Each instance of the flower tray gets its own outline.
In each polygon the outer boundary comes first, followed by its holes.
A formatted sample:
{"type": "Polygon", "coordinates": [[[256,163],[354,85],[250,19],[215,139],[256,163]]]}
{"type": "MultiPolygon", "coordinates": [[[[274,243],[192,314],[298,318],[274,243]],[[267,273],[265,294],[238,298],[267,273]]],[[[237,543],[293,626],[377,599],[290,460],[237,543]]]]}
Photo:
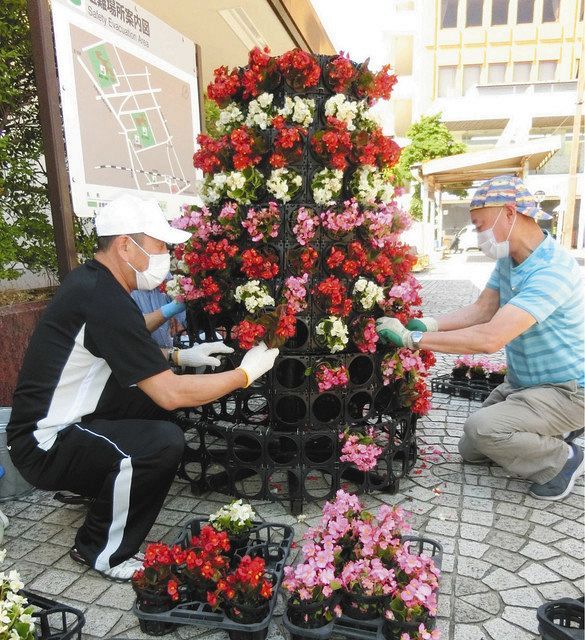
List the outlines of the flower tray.
{"type": "Polygon", "coordinates": [[[70,640],[75,638],[82,639],[81,630],[85,624],[85,617],[82,612],[68,605],[64,605],[23,589],[19,594],[27,598],[29,604],[35,608],[33,615],[36,629],[34,637],[38,640],[70,640]]]}
{"type": "Polygon", "coordinates": [[[482,403],[499,384],[485,380],[480,380],[458,379],[452,377],[451,374],[444,374],[431,379],[431,390],[434,392],[443,393],[454,396],[465,398],[482,403]]]}
{"type": "MultiPolygon", "coordinates": [[[[263,631],[267,629],[273,614],[277,599],[278,592],[284,573],[284,568],[294,537],[294,532],[291,526],[272,523],[254,522],[245,550],[240,551],[241,555],[261,556],[265,560],[267,572],[273,576],[273,594],[269,604],[268,613],[263,620],[252,624],[242,624],[229,619],[222,610],[214,611],[209,604],[199,601],[181,602],[169,610],[161,613],[147,613],[140,610],[136,601],[132,610],[140,621],[153,621],[165,623],[168,633],[174,630],[173,625],[185,625],[206,627],[225,630],[235,637],[243,633],[254,634],[260,637],[263,631]]],[[[180,530],[175,543],[185,547],[190,538],[199,534],[202,527],[209,523],[207,517],[197,517],[185,524],[180,530]]],[[[150,635],[160,635],[160,633],[149,633],[148,626],[144,625],[143,630],[150,635]]]]}
{"type": "MultiPolygon", "coordinates": [[[[384,634],[384,618],[380,617],[369,620],[359,620],[343,615],[324,627],[310,629],[299,627],[291,623],[285,610],[283,617],[283,624],[295,639],[305,638],[313,640],[325,640],[331,636],[348,638],[352,640],[388,640],[384,634]]],[[[422,554],[432,557],[439,568],[441,567],[443,550],[439,543],[429,538],[414,536],[403,536],[403,542],[410,542],[410,549],[413,553],[422,554]]],[[[406,632],[409,630],[406,625],[401,632],[406,632]]],[[[429,619],[429,624],[434,624],[433,619],[429,619]]]]}
{"type": "Polygon", "coordinates": [[[585,617],[584,598],[577,599],[565,598],[543,604],[537,609],[537,616],[539,624],[538,630],[543,640],[580,640],[584,637],[585,621],[585,617]]]}

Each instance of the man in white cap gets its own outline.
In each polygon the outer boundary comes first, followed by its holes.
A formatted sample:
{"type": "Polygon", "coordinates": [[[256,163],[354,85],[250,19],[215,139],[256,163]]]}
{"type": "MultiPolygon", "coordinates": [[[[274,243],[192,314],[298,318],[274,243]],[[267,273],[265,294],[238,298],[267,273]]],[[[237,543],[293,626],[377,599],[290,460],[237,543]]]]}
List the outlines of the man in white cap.
{"type": "Polygon", "coordinates": [[[134,557],[155,521],[175,475],[184,449],[184,435],[171,420],[170,410],[203,405],[249,384],[272,368],[279,350],[267,348],[263,343],[247,352],[238,369],[206,375],[175,375],[170,368],[169,356],[175,364],[194,367],[221,363],[214,355],[234,351],[221,342],[198,345],[185,350],[163,352],[154,342],[149,333],[165,320],[160,309],[144,317],[129,294],[134,289],[151,289],[161,284],[169,270],[168,245],[187,241],[189,233],[171,228],[157,204],[123,195],[104,207],[95,218],[99,247],[94,259],[75,269],[64,280],[32,335],[15,392],[11,417],[7,430],[11,458],[25,479],[38,488],[49,490],[67,490],[93,498],[85,521],[77,533],[71,557],[116,581],[129,580],[142,563],[134,557]]]}
{"type": "Polygon", "coordinates": [[[494,461],[510,473],[530,481],[529,495],[544,500],[560,500],[570,493],[584,466],[583,451],[569,437],[567,442],[562,437],[566,432],[577,432],[583,428],[585,375],[584,370],[585,347],[583,332],[584,307],[582,282],[577,261],[536,224],[538,219],[551,219],[540,208],[520,178],[508,174],[489,179],[476,190],[470,206],[471,220],[477,229],[479,249],[498,262],[486,286],[476,302],[460,310],[437,318],[422,318],[410,321],[406,328],[395,318],[381,318],[376,322],[382,340],[412,349],[422,348],[445,353],[495,353],[505,346],[508,369],[506,380],[493,391],[481,409],[468,418],[458,447],[464,461],[477,464],[494,461]]]}

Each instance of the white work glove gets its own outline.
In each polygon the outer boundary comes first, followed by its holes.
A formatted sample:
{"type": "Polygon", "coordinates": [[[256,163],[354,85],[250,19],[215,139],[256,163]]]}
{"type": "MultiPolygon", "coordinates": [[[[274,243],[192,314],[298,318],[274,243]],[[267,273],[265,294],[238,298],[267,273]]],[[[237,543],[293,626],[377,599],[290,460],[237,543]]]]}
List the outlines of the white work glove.
{"type": "Polygon", "coordinates": [[[438,331],[438,324],[437,320],[431,317],[423,317],[411,319],[407,324],[406,328],[411,331],[434,332],[438,331]]]}
{"type": "Polygon", "coordinates": [[[391,343],[399,347],[405,347],[413,350],[414,347],[410,331],[403,326],[397,318],[382,317],[377,319],[376,324],[376,329],[381,340],[386,343],[391,343]]]}
{"type": "Polygon", "coordinates": [[[210,354],[230,354],[234,352],[234,349],[226,345],[221,341],[198,344],[186,349],[179,349],[176,353],[176,360],[178,365],[182,367],[219,366],[221,363],[220,359],[210,354]]]}
{"type": "Polygon", "coordinates": [[[269,349],[264,342],[260,342],[259,344],[251,349],[245,354],[239,367],[246,375],[247,379],[246,388],[253,382],[273,367],[275,360],[279,353],[279,350],[275,348],[269,349]]]}

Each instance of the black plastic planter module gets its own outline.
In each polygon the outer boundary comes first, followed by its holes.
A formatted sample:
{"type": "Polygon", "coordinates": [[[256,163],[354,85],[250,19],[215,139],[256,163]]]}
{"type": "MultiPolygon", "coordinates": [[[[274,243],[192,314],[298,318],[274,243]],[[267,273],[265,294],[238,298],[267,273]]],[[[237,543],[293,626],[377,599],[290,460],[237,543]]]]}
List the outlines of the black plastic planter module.
{"type": "Polygon", "coordinates": [[[585,620],[584,598],[576,599],[566,598],[546,603],[540,606],[537,611],[537,616],[539,624],[538,630],[542,637],[542,640],[582,640],[584,636],[585,620]]]}
{"type": "MultiPolygon", "coordinates": [[[[401,478],[408,474],[416,462],[416,417],[402,407],[394,390],[383,386],[380,371],[380,343],[377,354],[359,352],[353,341],[356,319],[383,315],[379,307],[362,314],[357,305],[345,320],[349,330],[349,342],[343,351],[332,354],[319,340],[315,328],[329,313],[327,299],[310,293],[314,287],[332,274],[339,278],[351,298],[356,278],[348,278],[339,268],[329,269],[325,261],[333,246],[344,252],[363,230],[337,235],[320,225],[307,246],[300,245],[293,231],[298,210],[302,205],[317,215],[328,207],[314,203],[311,178],[326,165],[312,150],[309,141],[312,135],[325,126],[324,103],[334,94],[322,76],[319,86],[298,94],[284,81],[272,90],[275,106],[282,107],[285,97],[297,95],[316,100],[315,118],[304,139],[302,157],[291,167],[303,178],[302,188],[289,204],[278,203],[282,214],[279,234],[269,243],[251,243],[245,231],[236,242],[241,253],[248,248],[272,252],[279,265],[279,275],[266,282],[271,295],[278,299],[286,278],[305,272],[299,266],[299,254],[309,245],[319,256],[306,284],[308,308],[296,316],[297,333],[283,347],[272,371],[247,389],[238,391],[202,408],[188,412],[182,426],[189,432],[196,432],[195,444],[189,443],[180,474],[190,481],[194,494],[212,490],[245,499],[257,498],[290,503],[292,513],[301,513],[303,502],[331,497],[349,482],[354,490],[396,492],[401,478]],[[339,461],[338,437],[347,427],[370,427],[388,434],[389,445],[381,456],[379,466],[355,481],[360,472],[348,470],[339,461]],[[333,389],[320,393],[315,382],[315,370],[323,360],[347,366],[349,381],[346,388],[333,389]],[[323,456],[314,432],[327,432],[333,435],[333,456],[323,456]]],[[[245,317],[242,305],[235,305],[214,316],[194,307],[188,309],[188,330],[191,340],[216,341],[220,337],[237,350],[214,371],[231,370],[238,366],[244,354],[232,334],[233,327],[245,317]]],[[[334,200],[340,204],[350,196],[351,167],[345,171],[343,192],[334,200]]],[[[248,279],[234,276],[227,286],[234,288],[248,279]]],[[[333,56],[319,56],[319,63],[323,68],[333,56]]],[[[273,198],[265,197],[255,208],[265,206],[273,198]]],[[[211,214],[217,214],[221,204],[210,206],[211,214]]],[[[266,136],[270,153],[274,136],[266,136]]],[[[350,91],[347,99],[358,100],[350,91]]],[[[248,207],[240,207],[245,215],[248,207]]],[[[260,168],[267,174],[267,165],[260,168]]]]}
{"type": "Polygon", "coordinates": [[[37,640],[70,640],[82,638],[81,630],[85,624],[85,617],[82,612],[72,607],[54,601],[23,589],[19,594],[25,597],[29,604],[35,607],[33,615],[37,632],[37,640]]]}
{"type": "MultiPolygon", "coordinates": [[[[214,611],[206,602],[194,600],[181,602],[164,611],[146,611],[140,608],[137,600],[132,610],[140,621],[141,630],[150,635],[163,635],[172,631],[179,625],[200,626],[226,630],[234,640],[262,640],[266,637],[269,624],[276,605],[278,591],[284,575],[284,568],[295,535],[291,526],[260,522],[254,522],[245,547],[238,549],[237,554],[241,556],[248,554],[253,557],[261,557],[265,560],[267,572],[273,577],[273,595],[268,605],[266,614],[261,621],[250,624],[243,624],[233,621],[221,610],[214,611]]],[[[182,527],[175,542],[186,549],[191,538],[198,535],[203,527],[208,523],[207,518],[194,518],[182,527]]]]}

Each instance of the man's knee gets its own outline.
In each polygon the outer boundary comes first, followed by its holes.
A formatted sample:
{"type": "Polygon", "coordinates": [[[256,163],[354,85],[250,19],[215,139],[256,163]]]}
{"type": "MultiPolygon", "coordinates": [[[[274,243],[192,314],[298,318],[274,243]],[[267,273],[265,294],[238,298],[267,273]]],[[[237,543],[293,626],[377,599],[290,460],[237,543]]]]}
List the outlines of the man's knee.
{"type": "Polygon", "coordinates": [[[489,419],[489,414],[485,410],[481,409],[474,413],[469,417],[464,425],[464,432],[465,436],[474,448],[481,450],[480,446],[482,442],[493,439],[494,433],[494,428],[493,421],[489,419]]]}
{"type": "Polygon", "coordinates": [[[185,444],[185,440],[183,432],[175,423],[168,421],[156,421],[154,427],[156,429],[158,441],[161,446],[160,454],[162,464],[166,463],[171,467],[177,465],[181,459],[184,451],[185,444]]]}

